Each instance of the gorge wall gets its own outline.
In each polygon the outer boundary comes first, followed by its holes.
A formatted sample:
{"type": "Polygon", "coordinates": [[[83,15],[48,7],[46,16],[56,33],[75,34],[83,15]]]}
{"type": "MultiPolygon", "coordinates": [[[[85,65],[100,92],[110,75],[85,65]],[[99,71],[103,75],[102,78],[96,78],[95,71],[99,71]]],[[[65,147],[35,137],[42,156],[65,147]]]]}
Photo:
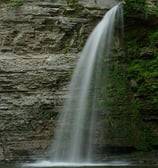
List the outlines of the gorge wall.
{"type": "Polygon", "coordinates": [[[94,8],[94,4],[90,4],[86,7],[81,6],[87,3],[75,4],[75,6],[67,6],[66,1],[32,1],[28,0],[21,6],[16,5],[13,7],[8,3],[2,3],[0,9],[0,160],[28,160],[31,156],[36,157],[42,154],[50,143],[53,135],[53,128],[55,124],[58,113],[62,106],[66,94],[67,86],[80,51],[91,31],[107,10],[103,9],[98,10],[94,8]]]}
{"type": "MultiPolygon", "coordinates": [[[[50,143],[53,135],[53,131],[57,118],[59,112],[62,107],[63,101],[66,97],[67,86],[70,80],[72,73],[80,52],[87,38],[94,27],[101,19],[107,10],[117,2],[115,1],[106,1],[100,0],[96,1],[92,1],[85,0],[75,1],[71,4],[67,4],[65,0],[47,0],[43,1],[37,0],[26,0],[22,6],[15,5],[14,7],[7,3],[2,3],[0,7],[0,160],[29,160],[43,155],[50,143]]],[[[127,58],[126,62],[128,69],[127,76],[128,96],[126,97],[132,105],[133,112],[128,111],[123,119],[124,123],[125,133],[116,136],[115,141],[107,140],[109,146],[129,147],[136,148],[141,145],[137,142],[144,143],[148,142],[151,136],[154,142],[150,142],[150,147],[156,147],[158,135],[157,116],[157,88],[157,37],[156,33],[157,21],[157,15],[152,13],[148,18],[128,14],[125,24],[127,47],[127,58]],[[155,33],[150,44],[145,41],[142,45],[140,41],[148,38],[149,36],[142,35],[135,43],[132,40],[145,29],[144,33],[150,34],[150,27],[155,33]],[[154,68],[154,74],[150,74],[150,78],[136,79],[142,75],[146,66],[151,61],[153,61],[151,71],[152,73],[154,68]],[[135,127],[141,120],[142,123],[138,132],[140,137],[135,140],[131,139],[136,133],[139,127],[135,127]],[[144,63],[140,69],[135,67],[141,58],[144,63]],[[152,129],[151,135],[146,135],[142,130],[147,129],[152,129]],[[127,128],[129,124],[129,116],[131,123],[136,122],[127,128]],[[137,108],[138,100],[140,101],[141,107],[137,108]],[[140,90],[144,84],[145,79],[145,90],[140,90]],[[139,52],[135,49],[139,43],[139,52]],[[148,137],[140,141],[143,136],[148,137]],[[150,50],[153,45],[154,52],[150,50]],[[149,90],[150,85],[153,90],[149,90]],[[148,127],[144,127],[144,121],[146,126],[148,127]],[[128,137],[123,141],[124,137],[128,137]],[[146,92],[148,89],[150,93],[146,92]],[[130,135],[132,128],[132,134],[130,135]]],[[[122,124],[122,118],[118,118],[118,114],[108,118],[105,122],[109,123],[109,130],[115,132],[116,124],[121,130],[120,120],[122,124]],[[115,119],[117,115],[119,122],[115,119]]],[[[121,112],[121,106],[118,100],[117,106],[121,112]]],[[[156,7],[153,0],[152,7],[156,7]]],[[[123,109],[124,113],[127,110],[123,109]]]]}

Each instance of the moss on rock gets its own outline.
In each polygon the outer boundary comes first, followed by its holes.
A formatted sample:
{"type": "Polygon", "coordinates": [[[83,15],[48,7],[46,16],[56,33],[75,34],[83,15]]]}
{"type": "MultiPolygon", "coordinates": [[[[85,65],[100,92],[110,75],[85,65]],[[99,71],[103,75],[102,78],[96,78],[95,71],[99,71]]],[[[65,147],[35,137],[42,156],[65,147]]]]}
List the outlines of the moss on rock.
{"type": "Polygon", "coordinates": [[[158,98],[157,100],[158,94],[158,47],[157,43],[158,39],[157,24],[156,20],[157,16],[155,14],[152,19],[156,21],[150,22],[151,15],[149,14],[148,18],[140,18],[139,16],[127,17],[126,20],[126,26],[131,26],[126,29],[126,37],[125,39],[126,43],[126,47],[128,59],[128,77],[127,75],[129,81],[135,81],[135,87],[129,82],[131,87],[129,95],[131,95],[131,111],[133,114],[137,114],[134,119],[135,124],[136,128],[134,132],[135,136],[135,140],[136,142],[135,147],[140,150],[151,150],[157,146],[158,138],[158,128],[156,123],[158,118],[158,98]],[[140,23],[144,23],[143,25],[140,23]]]}

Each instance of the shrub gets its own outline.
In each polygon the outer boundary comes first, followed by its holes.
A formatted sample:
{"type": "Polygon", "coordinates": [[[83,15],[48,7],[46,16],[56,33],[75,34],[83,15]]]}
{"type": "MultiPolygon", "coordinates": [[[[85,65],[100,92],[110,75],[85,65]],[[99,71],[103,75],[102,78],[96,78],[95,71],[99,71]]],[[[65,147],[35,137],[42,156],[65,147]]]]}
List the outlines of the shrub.
{"type": "Polygon", "coordinates": [[[23,5],[24,1],[25,0],[10,0],[10,4],[12,7],[19,6],[23,5]]]}

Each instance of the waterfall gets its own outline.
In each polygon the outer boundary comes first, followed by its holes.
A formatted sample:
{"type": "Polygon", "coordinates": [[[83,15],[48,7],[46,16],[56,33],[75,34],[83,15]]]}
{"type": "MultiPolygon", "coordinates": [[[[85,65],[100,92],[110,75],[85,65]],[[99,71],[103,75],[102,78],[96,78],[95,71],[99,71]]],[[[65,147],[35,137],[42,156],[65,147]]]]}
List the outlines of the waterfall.
{"type": "Polygon", "coordinates": [[[118,20],[122,20],[122,3],[120,3],[107,12],[101,21],[96,27],[90,36],[82,52],[71,81],[69,87],[68,95],[63,108],[61,112],[55,132],[55,136],[49,153],[50,163],[66,163],[70,164],[75,163],[95,163],[95,156],[97,137],[99,137],[101,133],[100,132],[101,129],[99,125],[99,121],[102,117],[102,113],[106,113],[106,94],[108,94],[108,75],[111,58],[112,50],[114,49],[113,45],[114,43],[115,29],[120,22],[118,24],[118,20]]]}
{"type": "MultiPolygon", "coordinates": [[[[74,73],[69,87],[68,97],[65,103],[58,122],[53,143],[50,154],[51,160],[54,162],[89,162],[93,161],[94,146],[97,132],[97,120],[100,113],[103,107],[100,103],[102,99],[101,94],[101,85],[106,85],[106,83],[102,83],[102,78],[108,78],[108,67],[103,67],[105,66],[104,62],[110,60],[111,51],[113,47],[114,31],[116,20],[116,18],[122,18],[122,16],[117,16],[123,13],[119,11],[122,10],[121,3],[107,12],[102,20],[96,27],[90,36],[83,50],[74,73]]],[[[106,88],[104,94],[106,94],[107,90],[106,88]]]]}

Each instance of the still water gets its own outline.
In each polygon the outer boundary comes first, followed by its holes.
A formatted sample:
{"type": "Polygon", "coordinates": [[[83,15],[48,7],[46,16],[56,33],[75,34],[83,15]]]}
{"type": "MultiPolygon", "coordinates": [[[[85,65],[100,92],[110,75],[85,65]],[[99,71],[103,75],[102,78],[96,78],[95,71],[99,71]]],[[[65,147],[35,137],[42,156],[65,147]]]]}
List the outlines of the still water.
{"type": "MultiPolygon", "coordinates": [[[[61,166],[62,167],[56,166],[58,167],[52,166],[54,167],[49,167],[50,168],[158,168],[158,165],[127,165],[129,166],[125,165],[120,165],[122,166],[118,165],[118,166],[116,165],[114,166],[76,166],[78,167],[70,166],[63,167],[61,166]]],[[[31,166],[27,167],[29,166],[24,166],[20,164],[0,164],[0,168],[35,168],[31,166]]],[[[41,168],[49,168],[44,166],[40,166],[42,167],[38,167],[41,168]]]]}

